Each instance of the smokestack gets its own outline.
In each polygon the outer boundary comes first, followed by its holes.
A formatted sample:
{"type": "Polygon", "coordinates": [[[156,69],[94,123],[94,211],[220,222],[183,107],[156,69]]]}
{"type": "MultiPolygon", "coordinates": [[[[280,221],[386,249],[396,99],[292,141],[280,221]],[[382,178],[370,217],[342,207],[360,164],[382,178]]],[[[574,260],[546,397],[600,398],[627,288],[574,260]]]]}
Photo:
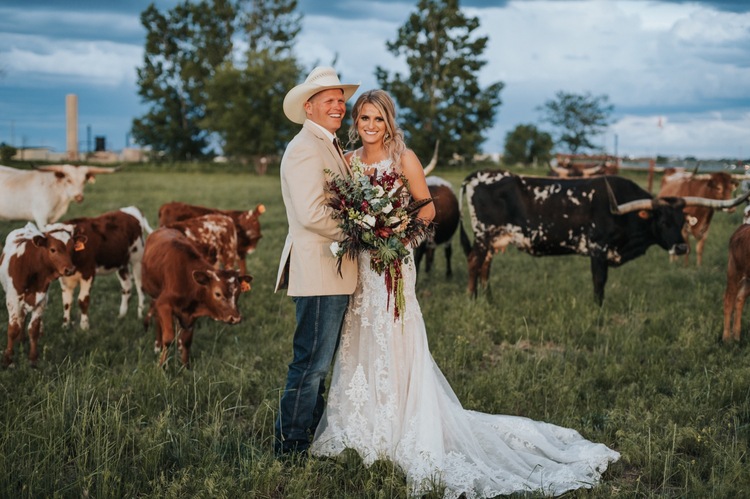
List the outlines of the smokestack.
{"type": "Polygon", "coordinates": [[[70,161],[78,161],[78,100],[76,94],[66,94],[66,134],[67,156],[70,161]]]}

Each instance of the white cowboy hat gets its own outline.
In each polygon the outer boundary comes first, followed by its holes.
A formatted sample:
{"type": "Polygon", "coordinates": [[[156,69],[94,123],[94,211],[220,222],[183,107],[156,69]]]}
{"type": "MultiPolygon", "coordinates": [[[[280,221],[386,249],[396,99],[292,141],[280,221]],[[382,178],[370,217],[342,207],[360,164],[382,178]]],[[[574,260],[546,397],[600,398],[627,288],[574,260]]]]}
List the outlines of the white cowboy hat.
{"type": "Polygon", "coordinates": [[[303,124],[306,119],[306,113],[304,107],[304,103],[317,93],[325,90],[339,88],[343,90],[344,101],[348,100],[356,91],[361,84],[342,84],[333,68],[320,66],[313,69],[307,78],[304,83],[298,85],[291,89],[286,95],[283,102],[283,110],[288,119],[297,124],[303,124]]]}

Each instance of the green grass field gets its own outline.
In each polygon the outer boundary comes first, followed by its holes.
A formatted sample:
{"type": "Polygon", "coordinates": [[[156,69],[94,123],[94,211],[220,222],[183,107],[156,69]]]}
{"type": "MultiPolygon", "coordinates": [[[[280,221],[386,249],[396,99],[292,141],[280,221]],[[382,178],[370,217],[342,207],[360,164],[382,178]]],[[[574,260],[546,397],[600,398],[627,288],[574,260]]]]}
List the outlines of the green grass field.
{"type": "MultiPolygon", "coordinates": [[[[272,454],[273,423],[290,356],[294,319],[291,299],[272,292],[286,227],[277,170],[261,177],[238,168],[178,170],[132,166],[86,187],[86,201],[69,209],[67,217],[94,215],[136,204],[155,227],[159,205],[175,200],[224,208],[247,209],[264,202],[268,211],[260,218],[264,235],[256,252],[247,259],[254,290],[240,298],[244,321],[235,326],[199,320],[192,349],[192,370],[182,370],[174,356],[162,370],[153,351],[153,331],[145,332],[132,296],[128,316],[118,321],[119,285],[114,275],[97,277],[92,295],[91,331],[63,330],[59,283],[51,286],[37,369],[29,368],[24,344],[15,351],[15,368],[0,370],[0,497],[23,497],[388,498],[408,495],[403,475],[386,461],[365,469],[356,455],[347,453],[335,460],[279,461],[272,454]]],[[[623,454],[596,488],[568,493],[566,497],[659,497],[714,498],[746,497],[750,490],[747,456],[750,433],[750,358],[746,341],[732,348],[720,344],[728,239],[741,220],[741,212],[716,214],[701,268],[669,263],[666,252],[653,246],[645,256],[610,271],[603,308],[594,303],[588,259],[576,256],[535,258],[511,249],[494,259],[491,280],[493,296],[470,300],[466,293],[466,263],[455,236],[452,280],[446,280],[442,251],[430,276],[421,274],[418,289],[433,355],[466,408],[492,413],[522,415],[577,429],[588,439],[605,443],[623,454]]],[[[458,186],[469,170],[436,172],[458,186]]],[[[1,222],[2,239],[22,222],[1,222]]],[[[7,310],[0,306],[0,322],[7,324],[7,310]]]]}

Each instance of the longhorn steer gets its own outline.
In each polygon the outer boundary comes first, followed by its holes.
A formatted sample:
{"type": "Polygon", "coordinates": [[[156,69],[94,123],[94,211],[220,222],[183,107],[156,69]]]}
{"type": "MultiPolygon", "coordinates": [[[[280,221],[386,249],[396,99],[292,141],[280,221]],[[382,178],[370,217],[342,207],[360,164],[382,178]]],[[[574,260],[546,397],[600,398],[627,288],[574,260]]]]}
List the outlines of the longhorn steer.
{"type": "Polygon", "coordinates": [[[735,231],[732,235],[729,242],[727,276],[727,281],[723,301],[724,325],[722,339],[725,343],[739,342],[741,335],[741,322],[744,304],[750,292],[750,220],[748,220],[749,207],[745,209],[745,221],[735,231]],[[734,322],[731,321],[734,313],[734,322]]]}
{"type": "MultiPolygon", "coordinates": [[[[659,197],[676,196],[693,196],[721,200],[727,200],[731,198],[733,192],[740,183],[725,172],[718,172],[697,175],[675,172],[670,175],[665,172],[658,195],[659,197]]],[[[696,262],[699,267],[702,263],[702,257],[705,243],[707,239],[711,221],[715,210],[709,207],[701,206],[688,206],[683,210],[686,220],[682,230],[683,236],[690,250],[689,236],[692,235],[696,240],[696,262]]],[[[689,253],[685,253],[685,265],[689,260],[689,253]]]]}
{"type": "Polygon", "coordinates": [[[237,235],[237,252],[241,273],[247,274],[246,261],[246,255],[254,252],[261,237],[262,237],[259,216],[265,212],[265,206],[259,203],[254,210],[245,211],[237,210],[222,210],[178,202],[170,202],[161,206],[159,210],[159,226],[167,226],[174,222],[185,220],[208,214],[218,213],[231,217],[235,224],[237,235]]]}
{"type": "Polygon", "coordinates": [[[96,174],[113,173],[116,169],[86,166],[62,165],[52,165],[37,168],[33,170],[22,170],[0,165],[0,219],[33,221],[42,231],[47,224],[56,222],[65,214],[71,201],[82,202],[84,198],[83,192],[85,183],[94,181],[96,174]]]}
{"type": "Polygon", "coordinates": [[[11,231],[7,237],[0,260],[0,283],[5,291],[8,316],[7,347],[4,353],[2,363],[6,367],[13,363],[14,344],[24,337],[24,328],[27,315],[31,314],[28,330],[29,344],[28,358],[31,365],[35,366],[38,358],[37,343],[43,332],[42,316],[47,302],[47,295],[50,283],[61,276],[71,275],[75,270],[70,253],[81,246],[85,241],[85,237],[74,235],[73,225],[55,224],[47,226],[46,231],[42,233],[33,223],[28,223],[25,227],[11,231]]]}
{"type": "Polygon", "coordinates": [[[202,257],[199,251],[187,237],[176,229],[161,228],[154,231],[147,239],[142,263],[143,275],[143,289],[152,299],[151,307],[143,325],[148,326],[153,312],[157,315],[155,351],[161,351],[160,366],[166,362],[169,347],[175,339],[174,319],[180,327],[177,335],[182,364],[188,368],[195,320],[205,316],[230,324],[237,324],[242,320],[237,304],[240,291],[249,291],[252,276],[242,275],[235,269],[217,270],[202,257]]]}
{"type": "Polygon", "coordinates": [[[698,198],[652,198],[650,194],[630,180],[615,175],[585,179],[557,179],[521,176],[498,170],[484,170],[469,175],[462,184],[461,197],[466,193],[475,241],[472,246],[461,223],[461,242],[468,259],[469,273],[468,291],[476,297],[478,278],[486,288],[493,254],[511,244],[534,256],[577,254],[590,257],[595,299],[602,305],[609,267],[621,265],[645,253],[651,245],[656,244],[672,253],[683,254],[688,250],[680,231],[684,223],[683,207],[696,204],[726,208],[740,203],[749,196],[750,192],[739,198],[723,202],[698,198]]]}
{"type": "Polygon", "coordinates": [[[82,330],[89,330],[89,319],[90,293],[96,274],[107,274],[116,271],[122,288],[119,318],[124,317],[128,309],[128,303],[134,281],[138,298],[137,313],[139,318],[142,317],[144,298],[141,286],[141,264],[144,248],[144,240],[143,233],[151,233],[152,229],[138,208],[131,206],[115,211],[105,213],[97,217],[72,219],[65,222],[76,227],[76,234],[82,234],[88,238],[84,250],[75,252],[72,257],[77,271],[70,276],[61,277],[63,312],[63,326],[67,327],[71,321],[71,311],[75,289],[80,286],[78,301],[81,314],[80,326],[82,330]]]}
{"type": "Polygon", "coordinates": [[[423,257],[425,257],[425,271],[429,273],[433,264],[435,250],[438,245],[444,245],[447,267],[446,274],[449,278],[452,274],[451,261],[452,250],[451,241],[460,221],[460,211],[458,201],[449,182],[439,177],[427,176],[426,180],[435,209],[435,216],[433,220],[434,231],[414,250],[415,265],[418,270],[423,257]]]}

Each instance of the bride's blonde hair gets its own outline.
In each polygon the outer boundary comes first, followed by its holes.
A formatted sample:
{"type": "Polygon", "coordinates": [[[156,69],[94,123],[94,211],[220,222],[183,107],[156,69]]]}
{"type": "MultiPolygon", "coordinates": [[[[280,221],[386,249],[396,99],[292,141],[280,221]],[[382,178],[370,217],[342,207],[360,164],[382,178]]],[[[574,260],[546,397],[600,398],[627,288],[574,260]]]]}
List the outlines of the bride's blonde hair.
{"type": "Polygon", "coordinates": [[[357,129],[358,120],[364,105],[369,103],[376,107],[384,119],[386,127],[386,133],[383,142],[387,155],[392,161],[394,165],[400,165],[400,158],[406,147],[404,141],[404,136],[403,132],[396,123],[396,112],[395,103],[388,93],[381,89],[373,89],[365,92],[359,96],[354,105],[352,111],[352,125],[348,132],[349,144],[354,145],[359,139],[359,135],[357,129]]]}

